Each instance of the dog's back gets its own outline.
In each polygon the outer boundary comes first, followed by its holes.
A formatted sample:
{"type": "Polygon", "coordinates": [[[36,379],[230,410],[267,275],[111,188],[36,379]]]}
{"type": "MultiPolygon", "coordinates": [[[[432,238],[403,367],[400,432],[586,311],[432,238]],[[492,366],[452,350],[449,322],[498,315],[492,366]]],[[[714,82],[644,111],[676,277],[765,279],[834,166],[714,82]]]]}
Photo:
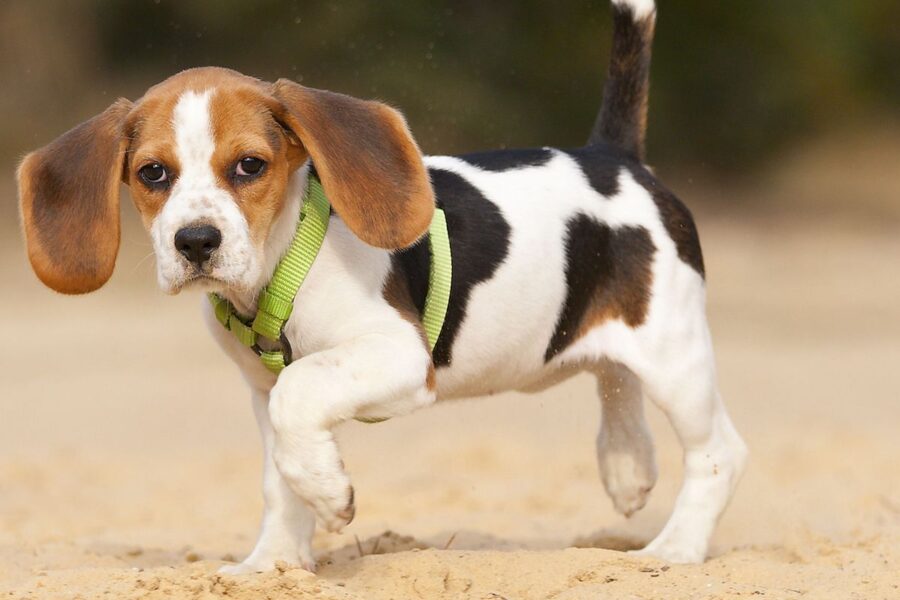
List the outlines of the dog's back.
{"type": "MultiPolygon", "coordinates": [[[[702,287],[704,268],[695,226],[687,208],[642,165],[654,13],[628,3],[614,3],[614,41],[602,106],[586,147],[569,150],[546,148],[503,150],[463,155],[425,157],[438,204],[446,212],[454,265],[450,304],[443,331],[433,352],[441,397],[483,394],[499,389],[540,387],[571,366],[603,357],[620,360],[623,346],[639,348],[637,341],[623,344],[620,336],[606,344],[583,343],[588,334],[608,323],[616,329],[624,322],[626,333],[636,330],[650,319],[651,298],[683,295],[682,289],[668,289],[669,277],[657,278],[656,270],[688,270],[684,284],[702,287]]],[[[393,257],[407,280],[413,301],[421,311],[428,286],[428,245],[425,240],[393,257]]]]}

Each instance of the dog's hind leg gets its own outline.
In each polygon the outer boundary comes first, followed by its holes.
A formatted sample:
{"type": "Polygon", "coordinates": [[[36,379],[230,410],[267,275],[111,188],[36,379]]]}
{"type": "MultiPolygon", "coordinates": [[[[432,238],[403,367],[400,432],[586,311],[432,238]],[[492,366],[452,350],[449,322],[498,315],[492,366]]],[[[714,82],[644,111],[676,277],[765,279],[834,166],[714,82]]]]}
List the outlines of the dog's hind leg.
{"type": "Polygon", "coordinates": [[[220,572],[228,574],[242,574],[272,570],[278,560],[292,565],[298,563],[306,569],[314,572],[315,564],[311,549],[311,541],[315,528],[315,514],[288,485],[276,467],[273,455],[274,435],[268,412],[268,393],[263,391],[253,391],[253,408],[264,446],[263,490],[264,502],[264,512],[259,535],[255,548],[242,563],[221,567],[220,572]]]}
{"type": "Polygon", "coordinates": [[[641,375],[645,392],[666,414],[684,449],[684,479],[671,516],[659,535],[638,553],[655,556],[671,562],[688,563],[704,561],[715,525],[732,495],[745,465],[747,454],[746,446],[731,422],[717,389],[712,347],[705,321],[693,328],[693,333],[656,360],[651,371],[641,375]]]}
{"type": "Polygon", "coordinates": [[[602,420],[596,443],[599,468],[604,486],[617,511],[628,516],[641,509],[656,481],[657,471],[654,456],[653,441],[645,420],[641,384],[636,375],[622,364],[613,362],[603,362],[594,369],[598,380],[598,389],[601,399],[602,420]]]}

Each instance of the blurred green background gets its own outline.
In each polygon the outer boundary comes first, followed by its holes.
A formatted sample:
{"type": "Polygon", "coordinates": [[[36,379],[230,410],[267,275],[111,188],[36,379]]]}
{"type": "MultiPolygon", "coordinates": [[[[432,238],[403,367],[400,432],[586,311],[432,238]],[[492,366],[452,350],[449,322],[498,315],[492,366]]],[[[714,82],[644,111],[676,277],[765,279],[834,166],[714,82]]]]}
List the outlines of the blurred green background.
{"type": "MultiPolygon", "coordinates": [[[[99,0],[90,2],[6,0],[0,4],[0,109],[4,115],[0,155],[7,163],[102,109],[118,95],[137,99],[148,86],[184,68],[202,65],[228,66],[264,79],[291,77],[305,84],[387,101],[403,110],[426,153],[451,153],[505,146],[579,145],[585,140],[598,106],[611,41],[608,1],[368,1],[99,0]]],[[[830,132],[881,127],[885,121],[896,122],[900,108],[900,3],[896,0],[741,0],[735,1],[661,0],[653,64],[648,155],[659,168],[691,168],[716,175],[752,174],[802,142],[830,132]]]]}

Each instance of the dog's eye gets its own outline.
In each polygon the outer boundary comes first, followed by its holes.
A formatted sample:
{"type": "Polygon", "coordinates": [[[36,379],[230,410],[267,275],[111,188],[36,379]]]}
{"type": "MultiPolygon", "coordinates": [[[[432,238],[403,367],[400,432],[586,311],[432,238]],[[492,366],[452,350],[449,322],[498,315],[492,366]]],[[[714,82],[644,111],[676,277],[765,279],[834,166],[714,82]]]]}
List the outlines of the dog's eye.
{"type": "Polygon", "coordinates": [[[157,187],[161,185],[165,185],[169,177],[167,170],[164,166],[158,163],[154,163],[143,166],[138,173],[141,179],[147,184],[152,187],[157,187]]]}
{"type": "Polygon", "coordinates": [[[255,157],[246,157],[239,160],[235,168],[235,175],[240,178],[251,178],[257,176],[262,173],[266,165],[265,161],[255,157]]]}

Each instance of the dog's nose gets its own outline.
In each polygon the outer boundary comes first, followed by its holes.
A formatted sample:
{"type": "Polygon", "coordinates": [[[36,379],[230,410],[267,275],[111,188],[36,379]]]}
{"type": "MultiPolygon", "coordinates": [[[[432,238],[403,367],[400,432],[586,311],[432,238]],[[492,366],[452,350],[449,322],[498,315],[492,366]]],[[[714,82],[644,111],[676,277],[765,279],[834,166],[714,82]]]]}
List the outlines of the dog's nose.
{"type": "Polygon", "coordinates": [[[208,225],[181,228],[175,235],[174,240],[176,249],[189,261],[200,268],[205,261],[209,260],[213,252],[221,245],[221,232],[215,227],[208,225]]]}

